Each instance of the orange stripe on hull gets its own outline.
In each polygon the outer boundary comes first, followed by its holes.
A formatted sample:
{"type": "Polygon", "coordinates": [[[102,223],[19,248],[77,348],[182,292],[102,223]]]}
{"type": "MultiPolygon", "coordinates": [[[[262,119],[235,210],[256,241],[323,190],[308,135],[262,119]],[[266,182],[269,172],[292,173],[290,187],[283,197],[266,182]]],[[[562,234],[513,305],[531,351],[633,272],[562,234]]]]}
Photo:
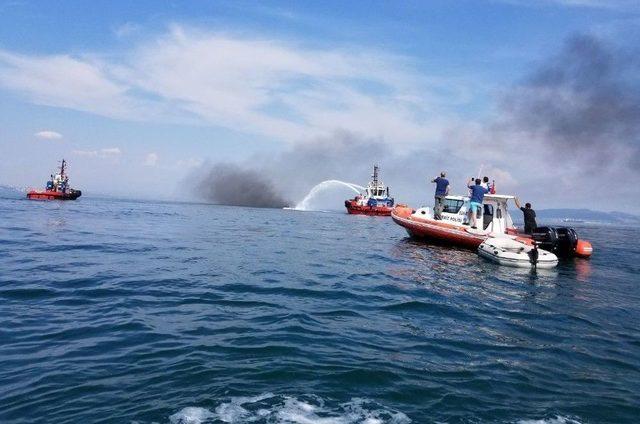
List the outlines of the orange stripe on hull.
{"type": "Polygon", "coordinates": [[[410,235],[417,238],[421,238],[463,247],[473,249],[477,249],[482,242],[487,239],[487,236],[474,234],[470,233],[464,228],[447,223],[433,222],[428,222],[425,220],[415,220],[398,216],[394,212],[391,215],[394,221],[399,225],[405,228],[410,235]]]}

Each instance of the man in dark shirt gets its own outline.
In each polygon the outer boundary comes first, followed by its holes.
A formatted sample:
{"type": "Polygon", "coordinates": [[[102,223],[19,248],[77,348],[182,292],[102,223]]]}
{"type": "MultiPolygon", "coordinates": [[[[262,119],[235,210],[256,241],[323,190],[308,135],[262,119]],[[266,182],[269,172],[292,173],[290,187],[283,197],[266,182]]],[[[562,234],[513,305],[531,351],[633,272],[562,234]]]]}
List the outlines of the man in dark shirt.
{"type": "Polygon", "coordinates": [[[444,201],[445,197],[449,192],[449,181],[445,178],[447,174],[443,171],[440,175],[440,177],[434,178],[431,182],[436,184],[435,198],[434,213],[434,219],[439,220],[441,219],[441,214],[443,210],[444,206],[444,201]]]}
{"type": "Polygon", "coordinates": [[[536,213],[532,208],[530,203],[526,203],[524,208],[520,203],[518,198],[515,198],[515,203],[518,208],[523,212],[524,216],[524,230],[526,234],[532,234],[533,230],[537,229],[536,217],[536,213]]]}

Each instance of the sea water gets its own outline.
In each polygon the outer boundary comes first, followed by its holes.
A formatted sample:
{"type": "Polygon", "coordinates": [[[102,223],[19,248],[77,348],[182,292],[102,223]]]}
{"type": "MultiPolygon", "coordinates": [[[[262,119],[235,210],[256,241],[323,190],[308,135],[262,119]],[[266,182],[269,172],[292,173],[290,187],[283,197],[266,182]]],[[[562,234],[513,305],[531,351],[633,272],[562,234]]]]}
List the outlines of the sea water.
{"type": "Polygon", "coordinates": [[[635,228],[579,226],[578,234],[594,243],[593,259],[563,261],[556,270],[536,273],[491,264],[470,251],[433,246],[411,240],[390,218],[190,204],[110,200],[84,197],[75,202],[34,202],[15,197],[0,200],[0,423],[428,423],[635,423],[640,417],[640,232],[635,228]]]}

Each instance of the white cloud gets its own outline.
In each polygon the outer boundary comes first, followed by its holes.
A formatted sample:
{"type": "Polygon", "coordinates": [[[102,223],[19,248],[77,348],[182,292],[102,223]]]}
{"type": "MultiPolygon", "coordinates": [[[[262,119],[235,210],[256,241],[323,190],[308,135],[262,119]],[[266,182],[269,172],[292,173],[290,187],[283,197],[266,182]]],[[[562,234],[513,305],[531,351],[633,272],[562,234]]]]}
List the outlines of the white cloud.
{"type": "Polygon", "coordinates": [[[158,161],[159,157],[156,153],[152,152],[147,155],[146,156],[143,164],[146,166],[156,166],[158,161]]]}
{"type": "Polygon", "coordinates": [[[72,153],[73,154],[77,156],[88,157],[97,157],[99,152],[96,150],[89,151],[87,150],[73,150],[72,153]]]}
{"type": "Polygon", "coordinates": [[[59,140],[63,138],[62,134],[59,133],[54,131],[47,130],[43,130],[38,132],[34,134],[34,136],[41,139],[50,140],[59,140]]]}
{"type": "Polygon", "coordinates": [[[117,27],[113,30],[115,35],[119,38],[125,38],[130,36],[140,31],[142,27],[132,22],[127,22],[117,27]]]}
{"type": "Polygon", "coordinates": [[[606,9],[624,11],[640,11],[640,3],[636,0],[543,0],[539,1],[523,0],[497,0],[498,2],[531,7],[538,7],[548,5],[557,5],[567,7],[575,7],[601,9],[606,9]]]}
{"type": "Polygon", "coordinates": [[[121,155],[121,150],[117,147],[113,147],[111,148],[105,148],[97,150],[73,150],[72,152],[74,155],[86,157],[99,157],[103,158],[114,157],[121,155]]]}
{"type": "Polygon", "coordinates": [[[141,120],[148,119],[158,113],[154,109],[154,105],[134,96],[130,96],[127,92],[131,87],[109,75],[108,66],[88,59],[75,58],[67,55],[39,56],[18,55],[0,50],[0,85],[20,93],[30,101],[37,104],[73,109],[109,117],[131,120],[141,120]]]}
{"type": "Polygon", "coordinates": [[[518,187],[518,181],[514,178],[510,172],[502,168],[491,165],[487,165],[483,167],[482,174],[478,177],[489,176],[493,180],[499,183],[495,185],[500,184],[499,190],[502,192],[506,191],[509,192],[514,189],[518,187]]]}
{"type": "Polygon", "coordinates": [[[187,159],[183,159],[179,160],[176,162],[176,166],[180,168],[196,168],[202,165],[204,161],[202,159],[196,158],[189,158],[187,159]]]}
{"type": "Polygon", "coordinates": [[[100,150],[100,154],[104,156],[118,156],[122,153],[120,149],[117,147],[113,147],[111,148],[104,148],[100,150]]]}
{"type": "Polygon", "coordinates": [[[0,51],[0,85],[23,94],[26,98],[35,103],[74,109],[115,118],[131,120],[195,121],[288,141],[297,141],[328,134],[340,129],[395,142],[416,142],[435,137],[447,123],[447,113],[454,105],[468,101],[468,86],[452,79],[427,77],[418,73],[407,58],[359,48],[311,48],[274,39],[240,37],[174,27],[165,35],[147,43],[137,45],[120,57],[98,61],[93,54],[85,57],[58,56],[28,56],[0,51]]]}

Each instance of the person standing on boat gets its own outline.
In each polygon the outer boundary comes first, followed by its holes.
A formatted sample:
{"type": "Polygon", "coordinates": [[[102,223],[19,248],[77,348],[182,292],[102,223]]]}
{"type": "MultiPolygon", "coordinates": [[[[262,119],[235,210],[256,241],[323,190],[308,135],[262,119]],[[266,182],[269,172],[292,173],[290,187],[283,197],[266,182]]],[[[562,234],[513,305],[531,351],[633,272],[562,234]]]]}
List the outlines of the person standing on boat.
{"type": "Polygon", "coordinates": [[[524,208],[522,207],[520,202],[517,196],[514,200],[517,207],[523,212],[524,218],[524,230],[526,234],[532,234],[537,227],[536,218],[536,213],[532,208],[530,203],[526,203],[524,208]]]}
{"type": "Polygon", "coordinates": [[[484,176],[482,181],[482,185],[488,190],[488,193],[491,193],[492,187],[489,181],[489,177],[488,176],[484,176]]]}
{"type": "Polygon", "coordinates": [[[479,212],[482,213],[484,195],[490,191],[485,187],[483,186],[480,178],[476,178],[475,181],[471,179],[468,185],[471,193],[470,196],[470,205],[469,210],[471,214],[471,220],[472,226],[470,227],[477,230],[477,216],[479,212]]]}
{"type": "Polygon", "coordinates": [[[443,219],[441,215],[444,207],[444,201],[449,192],[449,182],[446,178],[446,174],[444,171],[440,173],[440,176],[435,178],[431,182],[436,184],[435,196],[434,215],[434,219],[438,220],[443,219]]]}

